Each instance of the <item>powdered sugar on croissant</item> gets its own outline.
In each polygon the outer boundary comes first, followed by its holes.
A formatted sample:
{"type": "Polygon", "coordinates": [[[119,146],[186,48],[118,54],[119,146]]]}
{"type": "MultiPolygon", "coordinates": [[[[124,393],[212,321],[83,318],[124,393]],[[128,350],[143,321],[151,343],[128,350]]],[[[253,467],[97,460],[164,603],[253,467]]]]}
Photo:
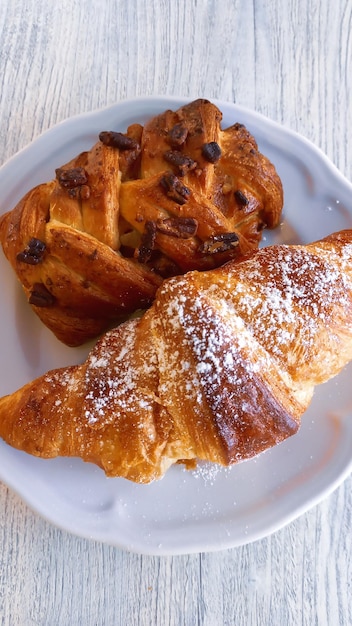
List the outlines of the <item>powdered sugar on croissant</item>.
{"type": "Polygon", "coordinates": [[[109,476],[122,476],[137,482],[146,483],[161,477],[169,466],[179,461],[201,459],[225,465],[250,458],[289,437],[298,430],[302,414],[309,405],[315,386],[335,375],[352,357],[352,231],[344,231],[307,246],[274,246],[262,249],[242,262],[231,262],[219,269],[202,272],[196,271],[165,281],[158,291],[155,302],[142,318],[129,321],[102,337],[83,364],[50,372],[0,401],[0,434],[9,444],[41,457],[79,456],[102,467],[109,476]]]}

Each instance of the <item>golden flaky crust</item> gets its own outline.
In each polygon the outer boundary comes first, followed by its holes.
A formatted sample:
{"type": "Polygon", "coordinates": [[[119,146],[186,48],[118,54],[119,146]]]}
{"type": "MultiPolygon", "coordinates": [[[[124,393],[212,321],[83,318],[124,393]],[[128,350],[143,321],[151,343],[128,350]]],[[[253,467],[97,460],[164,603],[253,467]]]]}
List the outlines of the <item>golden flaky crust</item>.
{"type": "Polygon", "coordinates": [[[169,466],[179,461],[201,459],[226,465],[252,457],[295,433],[313,394],[314,386],[334,376],[352,357],[352,231],[344,231],[319,242],[305,246],[275,246],[262,249],[242,262],[230,262],[222,268],[203,272],[196,271],[165,281],[158,291],[154,303],[142,318],[126,322],[100,339],[84,364],[53,371],[0,400],[0,436],[11,445],[41,457],[77,456],[100,465],[109,476],[121,476],[143,484],[161,477],[169,466]]]}
{"type": "Polygon", "coordinates": [[[207,100],[197,100],[175,111],[167,111],[151,120],[143,127],[135,123],[123,134],[104,130],[90,151],[82,153],[56,171],[56,178],[31,190],[12,211],[0,218],[0,239],[5,254],[14,269],[35,312],[60,340],[69,345],[78,345],[97,335],[136,310],[149,307],[163,279],[195,269],[202,270],[219,266],[232,258],[241,258],[257,248],[263,227],[275,227],[279,222],[283,204],[282,185],[274,167],[259,151],[255,140],[244,126],[237,124],[223,131],[221,127],[221,111],[207,100]]]}

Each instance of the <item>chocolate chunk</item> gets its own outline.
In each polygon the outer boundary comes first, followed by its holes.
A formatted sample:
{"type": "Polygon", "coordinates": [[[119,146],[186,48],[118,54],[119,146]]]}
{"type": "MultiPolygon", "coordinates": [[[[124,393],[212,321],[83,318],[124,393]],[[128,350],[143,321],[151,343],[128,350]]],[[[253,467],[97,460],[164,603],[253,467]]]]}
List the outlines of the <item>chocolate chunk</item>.
{"type": "Polygon", "coordinates": [[[135,149],[139,146],[136,140],[130,137],[119,132],[109,131],[102,131],[99,135],[99,139],[105,146],[116,148],[122,151],[135,149]]]}
{"type": "Polygon", "coordinates": [[[48,290],[43,283],[35,283],[31,292],[29,299],[29,303],[35,306],[40,307],[48,307],[52,306],[55,302],[55,298],[48,290]]]}
{"type": "Polygon", "coordinates": [[[238,246],[239,242],[239,238],[236,233],[232,232],[233,233],[224,233],[217,235],[213,235],[207,240],[203,242],[199,249],[200,252],[206,254],[211,254],[223,252],[227,251],[238,246]]]}
{"type": "Polygon", "coordinates": [[[163,156],[164,160],[178,168],[178,173],[183,176],[190,171],[195,169],[197,166],[197,162],[190,157],[177,150],[172,150],[165,152],[163,156]]]}
{"type": "Polygon", "coordinates": [[[185,142],[187,138],[188,134],[188,130],[185,126],[180,123],[174,125],[171,129],[168,134],[168,141],[172,147],[178,147],[182,146],[185,142]]]}
{"type": "Polygon", "coordinates": [[[242,206],[247,206],[249,203],[249,201],[242,191],[238,190],[237,189],[234,193],[235,198],[238,204],[242,206]]]}
{"type": "Polygon", "coordinates": [[[220,159],[221,155],[221,149],[218,143],[214,141],[207,143],[203,144],[202,149],[202,154],[205,159],[209,162],[214,164],[215,163],[220,159]]]}
{"type": "Polygon", "coordinates": [[[141,238],[141,242],[138,250],[137,251],[137,260],[141,263],[147,263],[150,259],[155,245],[156,231],[156,224],[154,221],[148,220],[145,225],[145,228],[141,238]]]}
{"type": "Polygon", "coordinates": [[[196,234],[198,226],[197,220],[193,218],[173,217],[162,219],[157,220],[156,225],[157,230],[163,234],[184,239],[187,239],[192,237],[196,234]]]}
{"type": "Polygon", "coordinates": [[[42,262],[46,250],[46,246],[44,242],[36,238],[31,238],[26,247],[23,251],[17,254],[17,261],[29,264],[30,265],[36,265],[42,262]]]}
{"type": "Polygon", "coordinates": [[[181,205],[185,204],[189,198],[191,192],[189,188],[182,184],[180,180],[172,173],[168,172],[169,173],[164,174],[160,180],[161,185],[165,191],[167,196],[173,200],[177,203],[181,205]]]}
{"type": "Polygon", "coordinates": [[[63,188],[71,190],[81,186],[86,185],[88,181],[88,177],[86,172],[83,167],[78,167],[76,168],[68,169],[64,169],[60,168],[56,169],[56,176],[59,183],[63,188]]]}

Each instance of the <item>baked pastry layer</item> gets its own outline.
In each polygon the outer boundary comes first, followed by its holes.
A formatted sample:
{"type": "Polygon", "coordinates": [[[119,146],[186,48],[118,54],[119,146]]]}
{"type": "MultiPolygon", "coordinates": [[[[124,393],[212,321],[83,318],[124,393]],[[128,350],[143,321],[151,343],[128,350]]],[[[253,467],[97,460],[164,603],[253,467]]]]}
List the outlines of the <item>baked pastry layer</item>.
{"type": "Polygon", "coordinates": [[[223,131],[221,124],[222,113],[210,101],[199,99],[174,111],[166,111],[150,120],[144,127],[133,123],[124,134],[108,130],[100,133],[99,140],[93,147],[57,169],[55,179],[30,190],[13,210],[0,218],[0,239],[5,254],[15,271],[33,310],[61,341],[69,345],[79,345],[94,337],[135,311],[149,307],[163,279],[195,269],[204,270],[219,266],[232,258],[241,259],[258,247],[263,228],[278,226],[283,204],[282,184],[273,164],[258,149],[255,139],[243,125],[237,123],[223,131]]]}
{"type": "Polygon", "coordinates": [[[352,357],[352,231],[344,231],[307,246],[274,246],[261,249],[243,261],[232,261],[220,268],[167,279],[159,289],[153,304],[143,317],[126,322],[102,337],[90,353],[85,363],[50,372],[0,400],[0,436],[11,445],[41,457],[76,456],[97,464],[110,476],[120,476],[143,484],[161,477],[172,463],[189,463],[201,459],[227,466],[252,457],[297,433],[302,415],[310,403],[315,387],[337,374],[352,357]]]}

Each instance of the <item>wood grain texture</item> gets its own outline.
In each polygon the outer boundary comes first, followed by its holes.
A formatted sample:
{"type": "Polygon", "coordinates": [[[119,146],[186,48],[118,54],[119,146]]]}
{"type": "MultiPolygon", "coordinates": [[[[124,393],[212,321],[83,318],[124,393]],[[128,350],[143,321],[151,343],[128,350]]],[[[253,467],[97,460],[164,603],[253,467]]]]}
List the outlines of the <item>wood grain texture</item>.
{"type": "MultiPolygon", "coordinates": [[[[141,95],[162,94],[215,98],[231,101],[254,109],[306,136],[323,150],[347,177],[352,180],[352,78],[352,2],[345,0],[323,3],[318,0],[187,0],[147,0],[1,0],[0,13],[0,164],[43,131],[69,116],[106,106],[125,98],[141,95]]],[[[352,477],[348,478],[336,491],[316,507],[270,537],[243,547],[212,554],[171,557],[152,557],[130,554],[109,546],[77,538],[54,527],[29,510],[4,484],[0,486],[0,625],[5,626],[201,626],[352,625],[352,477]]]]}

